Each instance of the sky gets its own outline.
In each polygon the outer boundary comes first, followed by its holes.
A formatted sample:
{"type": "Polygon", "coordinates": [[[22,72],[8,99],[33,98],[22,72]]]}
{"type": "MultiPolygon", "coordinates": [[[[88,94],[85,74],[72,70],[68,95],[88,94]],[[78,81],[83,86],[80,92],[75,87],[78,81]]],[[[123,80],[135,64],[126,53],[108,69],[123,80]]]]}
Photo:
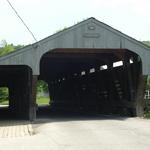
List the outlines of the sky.
{"type": "MultiPolygon", "coordinates": [[[[105,23],[122,32],[138,40],[143,41],[150,40],[150,0],[89,0],[52,0],[9,0],[28,26],[35,36],[38,41],[48,36],[53,34],[59,30],[73,25],[88,18],[93,17],[100,21],[105,23]]],[[[35,42],[35,41],[21,22],[8,4],[6,0],[0,0],[0,41],[5,40],[9,43],[12,43],[16,45],[21,44],[31,44],[35,42]]]]}

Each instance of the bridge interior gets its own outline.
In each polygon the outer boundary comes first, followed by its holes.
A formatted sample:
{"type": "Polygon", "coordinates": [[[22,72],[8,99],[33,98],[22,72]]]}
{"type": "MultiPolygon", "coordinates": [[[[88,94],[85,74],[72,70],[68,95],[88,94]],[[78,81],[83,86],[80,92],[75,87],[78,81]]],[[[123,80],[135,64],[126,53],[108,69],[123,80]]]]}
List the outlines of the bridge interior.
{"type": "Polygon", "coordinates": [[[112,114],[115,114],[133,116],[137,116],[136,107],[136,99],[138,94],[139,82],[139,78],[141,74],[141,65],[142,63],[140,57],[136,54],[126,49],[56,49],[51,51],[44,54],[41,59],[40,66],[40,74],[39,79],[47,82],[48,84],[50,96],[50,106],[51,110],[56,111],[76,112],[87,113],[112,114]]]}

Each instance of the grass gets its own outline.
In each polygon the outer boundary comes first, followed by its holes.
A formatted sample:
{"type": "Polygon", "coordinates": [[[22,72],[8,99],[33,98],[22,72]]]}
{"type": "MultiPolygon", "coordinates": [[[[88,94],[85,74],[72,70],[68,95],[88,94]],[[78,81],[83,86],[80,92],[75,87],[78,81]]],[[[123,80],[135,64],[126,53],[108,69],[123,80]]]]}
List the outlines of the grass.
{"type": "MultiPolygon", "coordinates": [[[[49,105],[49,101],[50,101],[48,97],[37,97],[36,103],[39,105],[49,105]]],[[[2,101],[4,100],[0,101],[0,105],[9,105],[9,101],[7,100],[2,101]]]]}
{"type": "Polygon", "coordinates": [[[36,103],[39,105],[49,105],[49,101],[50,101],[48,97],[37,97],[36,103]]]}
{"type": "Polygon", "coordinates": [[[144,118],[150,118],[150,112],[146,113],[144,113],[144,118]]]}
{"type": "Polygon", "coordinates": [[[7,100],[2,101],[4,100],[0,101],[0,105],[9,105],[9,101],[7,100]]]}
{"type": "Polygon", "coordinates": [[[145,100],[145,104],[144,115],[145,118],[150,118],[150,99],[146,99],[148,100],[145,100]]]}

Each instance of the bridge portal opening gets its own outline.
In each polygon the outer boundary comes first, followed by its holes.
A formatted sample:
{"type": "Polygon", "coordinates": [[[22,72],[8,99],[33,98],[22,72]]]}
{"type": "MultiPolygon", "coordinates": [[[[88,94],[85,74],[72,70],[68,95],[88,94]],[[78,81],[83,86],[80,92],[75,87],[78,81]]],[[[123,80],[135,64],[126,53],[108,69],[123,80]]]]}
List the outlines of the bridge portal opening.
{"type": "Polygon", "coordinates": [[[142,113],[142,107],[137,109],[137,99],[139,86],[140,82],[139,78],[142,73],[142,62],[140,57],[136,54],[126,49],[55,49],[48,52],[43,55],[40,62],[40,74],[39,78],[47,82],[51,101],[50,102],[50,110],[58,111],[75,112],[87,113],[110,114],[117,114],[122,115],[135,116],[139,113],[142,113]]]}
{"type": "Polygon", "coordinates": [[[30,113],[31,109],[30,108],[32,100],[32,71],[30,68],[30,67],[23,65],[0,65],[0,98],[1,98],[0,102],[0,106],[4,106],[5,103],[6,107],[0,107],[0,119],[12,119],[16,118],[21,119],[30,119],[30,113]]]}
{"type": "Polygon", "coordinates": [[[9,106],[9,91],[8,87],[0,87],[0,108],[5,108],[3,107],[8,108],[9,106]]]}
{"type": "Polygon", "coordinates": [[[43,80],[38,80],[36,86],[37,84],[36,90],[37,88],[36,97],[36,101],[37,107],[42,106],[49,106],[50,102],[49,92],[48,88],[48,84],[43,80]]]}

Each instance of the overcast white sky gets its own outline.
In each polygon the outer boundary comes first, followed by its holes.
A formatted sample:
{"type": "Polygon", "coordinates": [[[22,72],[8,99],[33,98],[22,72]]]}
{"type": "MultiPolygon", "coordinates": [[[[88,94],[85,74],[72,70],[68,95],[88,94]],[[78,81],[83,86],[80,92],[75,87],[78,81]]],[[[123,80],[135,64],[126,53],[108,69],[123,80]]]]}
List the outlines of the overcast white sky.
{"type": "MultiPolygon", "coordinates": [[[[32,0],[10,0],[10,1],[27,24],[34,34],[38,40],[42,39],[54,33],[58,30],[62,29],[62,28],[71,26],[78,22],[90,17],[94,17],[99,20],[111,26],[132,37],[138,40],[150,40],[150,0],[90,0],[32,0]]],[[[20,44],[27,44],[35,42],[21,22],[16,16],[8,4],[6,0],[0,0],[0,41],[4,39],[9,43],[20,44]]]]}

